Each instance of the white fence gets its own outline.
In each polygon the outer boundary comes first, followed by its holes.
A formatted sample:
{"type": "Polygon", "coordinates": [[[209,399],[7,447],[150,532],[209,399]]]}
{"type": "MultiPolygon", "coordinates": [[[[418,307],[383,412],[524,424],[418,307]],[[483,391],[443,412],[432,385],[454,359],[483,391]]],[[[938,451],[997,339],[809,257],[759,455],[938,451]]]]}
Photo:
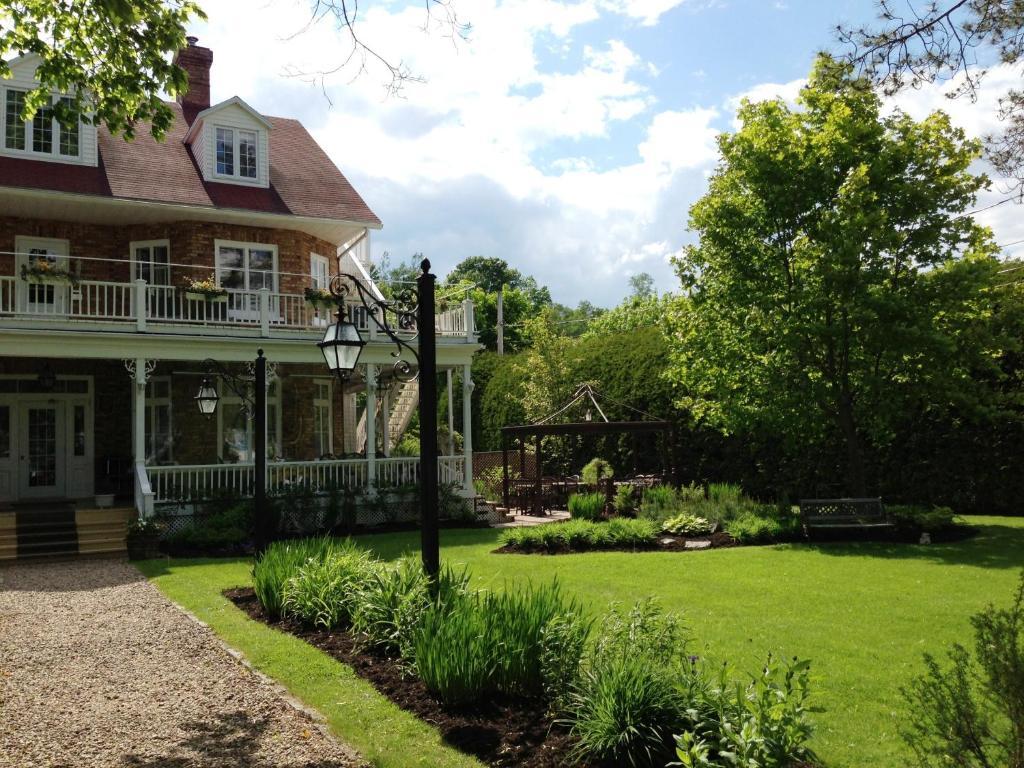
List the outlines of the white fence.
{"type": "MultiPolygon", "coordinates": [[[[239,464],[150,466],[146,468],[154,504],[207,499],[222,493],[251,498],[254,490],[254,465],[239,464]]],[[[368,488],[369,482],[369,462],[363,459],[298,462],[269,462],[267,468],[267,492],[293,484],[302,484],[327,491],[330,487],[356,489],[368,488]]],[[[417,484],[419,480],[419,457],[402,458],[375,459],[376,486],[381,488],[417,484]]],[[[438,479],[441,484],[462,484],[464,477],[464,456],[444,456],[439,458],[438,479]]]]}

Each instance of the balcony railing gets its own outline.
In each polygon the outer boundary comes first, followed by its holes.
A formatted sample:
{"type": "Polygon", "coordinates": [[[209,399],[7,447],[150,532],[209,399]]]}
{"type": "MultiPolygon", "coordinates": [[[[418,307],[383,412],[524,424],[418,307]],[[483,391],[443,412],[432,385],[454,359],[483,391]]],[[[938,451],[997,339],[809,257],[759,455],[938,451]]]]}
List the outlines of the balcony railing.
{"type": "MultiPolygon", "coordinates": [[[[265,288],[257,290],[227,290],[226,295],[212,299],[194,298],[178,287],[152,284],[140,279],[132,283],[80,279],[76,284],[30,282],[14,276],[0,276],[0,315],[42,320],[90,322],[133,322],[143,332],[151,324],[170,324],[184,326],[246,327],[259,330],[262,336],[271,336],[275,330],[297,331],[323,329],[334,318],[331,310],[309,304],[304,295],[275,292],[265,288]]],[[[435,332],[442,337],[462,337],[472,341],[474,337],[473,304],[468,299],[435,315],[435,332]]],[[[373,340],[377,333],[362,307],[352,305],[349,310],[351,320],[373,340]]]]}
{"type": "MultiPolygon", "coordinates": [[[[250,463],[233,464],[158,466],[145,467],[153,503],[162,504],[208,499],[228,492],[241,498],[251,497],[254,489],[254,466],[250,463]]],[[[331,488],[364,489],[369,486],[370,464],[366,458],[341,460],[270,462],[267,466],[267,488],[269,493],[289,485],[300,484],[325,493],[331,488]]],[[[403,457],[399,458],[378,458],[374,460],[375,487],[384,488],[416,484],[419,480],[419,457],[403,457]]],[[[441,456],[438,465],[438,479],[441,484],[462,484],[464,480],[465,456],[441,456]]]]}

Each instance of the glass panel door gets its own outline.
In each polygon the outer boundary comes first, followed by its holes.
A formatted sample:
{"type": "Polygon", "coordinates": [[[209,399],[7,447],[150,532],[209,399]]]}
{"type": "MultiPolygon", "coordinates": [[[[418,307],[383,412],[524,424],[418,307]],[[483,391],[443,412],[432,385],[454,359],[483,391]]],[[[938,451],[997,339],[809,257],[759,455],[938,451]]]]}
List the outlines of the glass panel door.
{"type": "Polygon", "coordinates": [[[19,310],[26,313],[48,315],[67,315],[70,289],[68,281],[69,270],[67,242],[60,240],[18,237],[16,243],[19,284],[19,310]]]}
{"type": "Polygon", "coordinates": [[[64,455],[60,413],[62,406],[47,404],[23,404],[21,414],[22,432],[20,462],[20,494],[23,498],[40,497],[56,497],[64,495],[64,455]]]}

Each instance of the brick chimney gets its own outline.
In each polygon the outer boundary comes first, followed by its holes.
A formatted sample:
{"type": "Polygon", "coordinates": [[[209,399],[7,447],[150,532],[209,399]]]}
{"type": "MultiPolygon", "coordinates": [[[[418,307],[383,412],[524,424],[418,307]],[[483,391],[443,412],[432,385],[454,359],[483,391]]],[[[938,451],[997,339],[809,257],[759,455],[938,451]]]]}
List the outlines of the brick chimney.
{"type": "Polygon", "coordinates": [[[210,106],[210,71],[213,59],[213,53],[211,49],[197,45],[198,38],[191,36],[186,38],[189,45],[174,56],[174,62],[186,72],[188,79],[187,89],[176,98],[181,105],[187,121],[191,123],[197,113],[210,106]]]}

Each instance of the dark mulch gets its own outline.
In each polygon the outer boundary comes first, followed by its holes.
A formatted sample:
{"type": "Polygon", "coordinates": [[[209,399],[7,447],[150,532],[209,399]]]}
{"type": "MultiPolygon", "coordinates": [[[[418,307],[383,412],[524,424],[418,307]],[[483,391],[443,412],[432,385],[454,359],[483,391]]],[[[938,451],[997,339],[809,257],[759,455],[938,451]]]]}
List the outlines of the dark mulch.
{"type": "Polygon", "coordinates": [[[359,649],[349,633],[307,629],[291,621],[269,622],[251,587],[225,590],[224,595],[252,618],[295,635],[347,665],[400,707],[437,728],[446,742],[458,750],[472,755],[488,765],[500,767],[553,768],[570,764],[568,757],[573,743],[567,731],[551,723],[542,701],[508,697],[496,698],[465,711],[450,711],[427,690],[421,681],[403,670],[397,659],[359,649]]]}
{"type": "Polygon", "coordinates": [[[598,551],[650,552],[655,551],[686,552],[699,552],[708,549],[739,546],[741,543],[725,532],[716,532],[709,536],[695,537],[685,537],[662,534],[648,546],[644,547],[628,546],[606,546],[582,549],[577,549],[566,546],[561,546],[539,549],[524,549],[516,546],[506,545],[492,551],[497,554],[547,554],[556,555],[598,551]],[[686,547],[686,541],[710,541],[710,547],[699,549],[686,547]]]}

